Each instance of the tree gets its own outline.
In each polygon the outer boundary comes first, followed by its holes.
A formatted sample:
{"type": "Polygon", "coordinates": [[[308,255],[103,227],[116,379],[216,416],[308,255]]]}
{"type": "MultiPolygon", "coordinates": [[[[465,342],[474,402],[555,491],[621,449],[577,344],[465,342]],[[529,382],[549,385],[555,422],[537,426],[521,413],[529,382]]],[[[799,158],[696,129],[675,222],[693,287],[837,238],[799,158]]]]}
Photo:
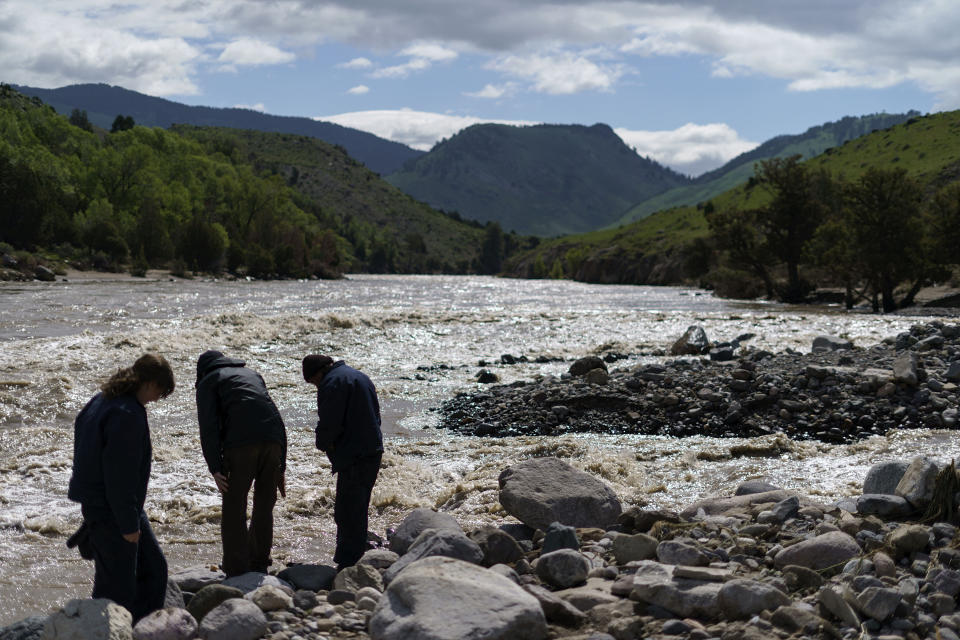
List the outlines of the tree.
{"type": "Polygon", "coordinates": [[[110,133],[115,133],[131,129],[135,126],[135,122],[133,116],[125,116],[118,114],[115,118],[112,124],[110,133]]]}
{"type": "Polygon", "coordinates": [[[480,263],[480,272],[487,274],[495,274],[501,271],[504,254],[504,234],[499,224],[495,222],[488,222],[486,226],[484,240],[481,248],[480,263]]]}
{"type": "Polygon", "coordinates": [[[93,132],[93,126],[89,120],[86,110],[81,110],[75,107],[71,112],[69,119],[70,124],[89,132],[93,132]]]}
{"type": "Polygon", "coordinates": [[[760,230],[759,218],[764,215],[763,210],[744,210],[714,210],[705,215],[711,233],[718,247],[726,251],[728,260],[734,268],[751,273],[762,282],[766,296],[772,299],[775,295],[775,286],[771,271],[776,259],[760,230]]]}
{"type": "Polygon", "coordinates": [[[955,265],[960,264],[960,216],[960,183],[953,183],[939,190],[929,204],[930,218],[931,243],[934,259],[941,265],[955,265]]]}

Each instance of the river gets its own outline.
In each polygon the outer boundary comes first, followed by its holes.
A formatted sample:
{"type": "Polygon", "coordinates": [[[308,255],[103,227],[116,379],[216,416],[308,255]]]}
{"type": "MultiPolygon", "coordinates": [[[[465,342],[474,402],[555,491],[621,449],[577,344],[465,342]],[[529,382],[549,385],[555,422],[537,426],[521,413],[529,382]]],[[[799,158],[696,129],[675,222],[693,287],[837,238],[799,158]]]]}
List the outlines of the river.
{"type": "Polygon", "coordinates": [[[218,349],[262,373],[287,425],[289,442],[288,495],[276,507],[274,569],[288,562],[331,562],[334,530],[332,515],[334,484],[326,459],[314,449],[315,389],[301,381],[300,358],[310,352],[331,354],[368,373],[377,385],[383,408],[387,452],[372,501],[371,529],[381,534],[415,506],[430,506],[451,512],[465,527],[506,518],[497,501],[497,475],[509,463],[536,455],[556,455],[607,480],[624,503],[679,507],[701,496],[730,492],[742,479],[762,477],[827,501],[856,493],[871,463],[932,450],[942,459],[960,455],[960,448],[947,431],[896,432],[848,446],[803,442],[778,458],[698,459],[698,451],[724,449],[742,440],[591,435],[494,439],[457,436],[433,428],[439,403],[457,392],[480,387],[475,381],[481,359],[506,382],[565,371],[575,357],[611,351],[632,355],[611,365],[614,369],[658,360],[689,324],[702,324],[711,340],[728,340],[746,332],[757,334],[750,344],[773,351],[808,351],[814,335],[842,335],[865,347],[926,318],[853,314],[829,308],[800,308],[720,300],[703,291],[682,288],[590,285],[566,281],[532,281],[475,277],[362,275],[338,281],[268,282],[107,278],[88,277],[50,283],[0,283],[0,625],[62,605],[70,597],[88,597],[94,570],[63,542],[79,523],[79,507],[65,498],[71,468],[73,419],[105,377],[149,349],[165,355],[174,367],[178,386],[172,397],[148,406],[154,447],[153,473],[146,507],[172,569],[219,562],[219,498],[200,454],[193,390],[196,357],[206,349],[218,349]],[[495,364],[507,353],[530,360],[513,366],[495,364]]]}

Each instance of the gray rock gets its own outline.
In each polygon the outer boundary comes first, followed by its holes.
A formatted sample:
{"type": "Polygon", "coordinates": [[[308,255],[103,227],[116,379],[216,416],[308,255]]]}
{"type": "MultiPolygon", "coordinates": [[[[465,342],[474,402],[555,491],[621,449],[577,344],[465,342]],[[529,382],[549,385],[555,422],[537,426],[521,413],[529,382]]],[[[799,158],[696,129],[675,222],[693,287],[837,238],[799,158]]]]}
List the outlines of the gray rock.
{"type": "Polygon", "coordinates": [[[906,499],[899,496],[886,494],[863,494],[856,499],[856,512],[862,515],[873,515],[881,518],[892,519],[906,517],[913,513],[914,509],[906,499]]]}
{"type": "Polygon", "coordinates": [[[519,575],[515,569],[507,565],[501,564],[496,564],[488,568],[490,570],[509,579],[516,584],[521,584],[521,580],[519,575]]]}
{"type": "Polygon", "coordinates": [[[138,621],[133,630],[134,640],[193,640],[198,629],[198,623],[189,612],[182,608],[165,608],[153,612],[138,621]]]}
{"type": "Polygon", "coordinates": [[[548,553],[561,549],[572,549],[578,551],[580,550],[580,542],[577,536],[575,527],[568,526],[558,522],[553,522],[547,527],[543,542],[541,554],[548,553]]]}
{"type": "Polygon", "coordinates": [[[777,490],[760,493],[747,494],[730,497],[714,498],[708,498],[693,503],[682,510],[680,516],[685,519],[696,518],[701,510],[705,516],[721,515],[734,511],[741,511],[755,504],[780,502],[796,494],[785,490],[777,490]]]}
{"type": "Polygon", "coordinates": [[[947,379],[953,382],[960,382],[960,360],[951,362],[945,375],[947,379]]]}
{"type": "Polygon", "coordinates": [[[105,599],[74,599],[68,601],[64,607],[53,614],[46,620],[41,638],[45,640],[133,640],[132,616],[125,608],[105,599]]]}
{"type": "Polygon", "coordinates": [[[335,568],[328,565],[306,564],[299,564],[288,567],[277,574],[278,578],[290,584],[296,589],[306,589],[312,591],[329,590],[337,573],[335,568]]]}
{"type": "Polygon", "coordinates": [[[678,540],[667,540],[659,543],[656,550],[656,554],[659,561],[666,564],[700,566],[704,566],[709,564],[709,558],[695,546],[678,540]]]}
{"type": "Polygon", "coordinates": [[[390,540],[390,549],[400,555],[405,554],[415,539],[426,529],[431,529],[463,533],[462,529],[452,515],[441,513],[425,508],[417,508],[410,512],[397,528],[390,540]]]}
{"type": "Polygon", "coordinates": [[[478,545],[460,531],[441,530],[427,529],[420,534],[410,547],[406,554],[383,573],[384,582],[388,584],[402,571],[411,564],[426,557],[439,556],[448,557],[475,564],[480,564],[483,559],[483,552],[478,545]]]}
{"type": "Polygon", "coordinates": [[[541,640],[547,637],[547,625],[543,609],[537,599],[503,576],[459,560],[442,557],[430,557],[415,562],[393,580],[374,610],[368,626],[371,640],[541,640]]]}
{"type": "Polygon", "coordinates": [[[696,325],[688,327],[684,334],[671,346],[670,351],[671,355],[698,355],[706,353],[709,350],[710,344],[705,331],[702,326],[696,325]]]}
{"type": "Polygon", "coordinates": [[[334,588],[327,595],[327,602],[331,605],[338,605],[347,602],[352,602],[356,601],[356,594],[354,591],[334,588]]]}
{"type": "Polygon", "coordinates": [[[199,637],[205,640],[256,640],[262,637],[268,630],[268,621],[262,610],[253,603],[242,598],[235,598],[223,602],[208,613],[200,624],[198,632],[199,637]]]}
{"type": "Polygon", "coordinates": [[[166,589],[164,604],[164,608],[185,608],[185,602],[182,590],[179,587],[176,582],[170,581],[168,578],[166,589]]]}
{"type": "Polygon", "coordinates": [[[799,590],[811,588],[820,588],[824,581],[820,574],[808,568],[795,565],[785,565],[782,570],[787,587],[791,590],[799,590]]]}
{"type": "Polygon", "coordinates": [[[928,581],[932,586],[933,590],[955,598],[960,592],[960,572],[950,569],[942,569],[933,576],[928,576],[928,581]]]}
{"type": "Polygon", "coordinates": [[[895,382],[909,386],[916,386],[919,380],[918,371],[918,363],[916,354],[908,351],[903,353],[895,359],[892,366],[893,372],[893,378],[895,382]]]}
{"type": "Polygon", "coordinates": [[[384,587],[384,578],[378,570],[371,565],[367,564],[359,564],[346,568],[338,573],[333,582],[333,588],[348,591],[355,593],[366,587],[371,587],[382,593],[384,587]]]}
{"type": "Polygon", "coordinates": [[[771,611],[781,606],[788,606],[791,601],[789,597],[778,589],[768,584],[754,580],[746,579],[734,579],[723,584],[718,594],[718,606],[725,617],[732,619],[742,619],[751,617],[765,610],[771,611]]]}
{"type": "Polygon", "coordinates": [[[878,551],[873,555],[873,560],[875,572],[878,577],[896,577],[896,565],[891,557],[885,553],[878,551]]]}
{"type": "Polygon", "coordinates": [[[849,350],[853,349],[853,343],[846,339],[834,336],[824,335],[820,335],[813,340],[812,347],[812,352],[825,352],[843,350],[849,350]]]}
{"type": "Polygon", "coordinates": [[[45,266],[41,265],[37,265],[34,270],[34,275],[36,279],[41,281],[48,282],[52,282],[56,280],[56,275],[52,270],[45,266]]]}
{"type": "Polygon", "coordinates": [[[553,552],[541,555],[534,564],[534,568],[538,577],[552,586],[563,589],[575,586],[584,583],[591,568],[590,561],[583,555],[577,551],[569,549],[561,549],[553,552]]]}
{"type": "Polygon", "coordinates": [[[716,582],[678,579],[670,581],[636,581],[631,597],[647,603],[658,606],[681,618],[716,619],[721,613],[718,602],[719,592],[723,584],[716,582]]]}
{"type": "Polygon", "coordinates": [[[610,376],[606,369],[596,368],[587,372],[583,377],[585,382],[596,385],[605,385],[609,382],[610,376]]]}
{"type": "Polygon", "coordinates": [[[811,539],[802,541],[779,551],[774,558],[775,566],[781,569],[787,565],[797,565],[816,570],[820,570],[843,564],[849,560],[860,555],[861,550],[855,539],[847,534],[840,531],[834,531],[817,536],[811,539]]]}
{"type": "Polygon", "coordinates": [[[902,478],[907,469],[909,462],[900,460],[877,463],[873,465],[869,470],[864,480],[862,494],[882,494],[893,495],[899,482],[902,478]]]}
{"type": "Polygon", "coordinates": [[[515,562],[524,556],[524,552],[514,538],[507,533],[497,528],[490,526],[485,526],[470,532],[467,536],[479,546],[483,554],[481,562],[482,566],[490,567],[497,564],[507,564],[515,562]]]}
{"type": "Polygon", "coordinates": [[[892,616],[901,599],[900,592],[894,589],[872,586],[867,588],[855,596],[856,605],[862,614],[879,622],[883,621],[892,616]]]}
{"type": "Polygon", "coordinates": [[[860,628],[860,619],[848,602],[844,599],[842,595],[829,586],[825,586],[818,592],[817,599],[821,606],[848,627],[860,628]]]}
{"type": "Polygon", "coordinates": [[[632,535],[622,535],[616,536],[613,541],[612,550],[618,565],[624,565],[631,561],[646,560],[656,557],[657,549],[659,543],[657,539],[644,533],[640,533],[632,535]]]}
{"type": "Polygon", "coordinates": [[[270,585],[288,588],[293,591],[292,585],[274,576],[258,572],[250,572],[227,578],[220,584],[227,586],[238,588],[244,593],[249,593],[264,585],[270,585]]]}
{"type": "Polygon", "coordinates": [[[386,570],[400,558],[399,554],[387,549],[380,548],[367,550],[357,564],[368,564],[381,571],[386,570]]]}
{"type": "Polygon", "coordinates": [[[266,612],[289,609],[293,606],[293,597],[277,586],[271,585],[265,585],[243,596],[248,600],[257,605],[262,611],[266,612]]]}
{"type": "Polygon", "coordinates": [[[589,372],[598,368],[607,371],[607,365],[600,357],[594,356],[589,356],[578,359],[574,362],[569,369],[570,375],[575,377],[584,376],[589,372]]]}
{"type": "Polygon", "coordinates": [[[936,482],[936,477],[939,471],[937,464],[931,459],[924,457],[917,457],[911,460],[902,478],[895,489],[895,494],[904,498],[914,507],[918,510],[924,510],[931,501],[936,482]]]}
{"type": "Polygon", "coordinates": [[[197,566],[185,569],[172,574],[168,577],[168,582],[175,582],[180,588],[183,591],[194,593],[211,584],[219,584],[227,577],[221,570],[213,571],[205,566],[197,566]]]}
{"type": "Polygon", "coordinates": [[[905,524],[900,526],[886,536],[887,545],[894,551],[894,558],[898,559],[909,556],[914,552],[923,551],[929,546],[930,540],[930,531],[928,527],[921,525],[907,525],[905,524]]]}
{"type": "Polygon", "coordinates": [[[0,628],[0,640],[38,640],[42,635],[44,626],[47,618],[42,616],[30,616],[4,627],[0,628]]]}
{"type": "Polygon", "coordinates": [[[799,498],[796,496],[792,496],[779,502],[770,510],[776,521],[783,522],[792,517],[799,511],[799,498]]]}
{"type": "Polygon", "coordinates": [[[556,591],[555,595],[571,604],[581,611],[586,613],[598,606],[617,604],[622,600],[609,591],[610,583],[600,578],[590,578],[585,586],[574,587],[556,591]]]}
{"type": "Polygon", "coordinates": [[[306,589],[300,589],[293,594],[293,605],[305,611],[309,611],[318,605],[320,601],[317,595],[314,591],[306,589]]]}
{"type": "Polygon", "coordinates": [[[709,350],[709,357],[711,361],[724,362],[728,362],[735,359],[735,347],[731,345],[724,346],[718,346],[709,350]]]}
{"type": "Polygon", "coordinates": [[[523,589],[535,597],[540,605],[548,622],[571,628],[578,627],[587,619],[587,615],[579,609],[548,590],[538,585],[528,584],[530,585],[522,585],[523,589]]]}
{"type": "Polygon", "coordinates": [[[779,491],[782,489],[764,480],[753,479],[745,481],[739,484],[735,491],[735,496],[749,495],[774,491],[779,491]]]}
{"type": "Polygon", "coordinates": [[[215,584],[204,587],[194,595],[187,607],[187,609],[196,621],[201,622],[207,613],[228,599],[237,598],[242,598],[244,594],[241,590],[234,587],[218,584],[215,584]]]}
{"type": "Polygon", "coordinates": [[[507,468],[499,475],[500,501],[506,511],[529,526],[545,530],[553,521],[577,527],[604,527],[616,521],[621,512],[621,504],[610,487],[593,476],[578,470],[554,456],[527,460],[507,468]]]}

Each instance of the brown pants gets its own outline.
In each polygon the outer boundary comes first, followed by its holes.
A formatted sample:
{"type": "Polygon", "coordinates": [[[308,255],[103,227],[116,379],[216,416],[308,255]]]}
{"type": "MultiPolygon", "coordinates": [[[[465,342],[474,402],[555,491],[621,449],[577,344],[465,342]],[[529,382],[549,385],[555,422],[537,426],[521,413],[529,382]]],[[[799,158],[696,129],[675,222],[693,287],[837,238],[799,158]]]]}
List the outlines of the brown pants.
{"type": "Polygon", "coordinates": [[[228,577],[252,571],[265,572],[272,562],[270,556],[273,534],[273,508],[276,502],[278,480],[281,472],[281,444],[272,442],[263,442],[230,449],[224,452],[224,465],[229,487],[222,497],[221,535],[223,550],[222,568],[228,577]],[[247,520],[247,497],[253,485],[253,506],[248,529],[247,520]]]}

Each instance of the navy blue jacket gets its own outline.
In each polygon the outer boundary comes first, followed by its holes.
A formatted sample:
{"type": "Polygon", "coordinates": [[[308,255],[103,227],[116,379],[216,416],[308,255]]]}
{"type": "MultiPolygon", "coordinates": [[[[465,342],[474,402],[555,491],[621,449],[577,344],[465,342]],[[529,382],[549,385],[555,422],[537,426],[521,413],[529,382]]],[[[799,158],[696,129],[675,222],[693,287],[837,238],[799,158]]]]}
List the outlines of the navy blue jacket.
{"type": "Polygon", "coordinates": [[[73,472],[69,484],[68,497],[86,507],[111,512],[122,534],[139,532],[140,513],[145,502],[152,461],[152,448],[146,410],[132,394],[109,398],[98,392],[87,404],[75,419],[73,472]]]}
{"type": "Polygon", "coordinates": [[[318,386],[317,402],[319,419],[316,428],[316,446],[327,454],[334,474],[359,459],[383,452],[380,409],[375,387],[369,377],[341,361],[336,361],[318,386]]]}
{"type": "Polygon", "coordinates": [[[223,468],[222,453],[230,448],[263,442],[277,442],[282,446],[281,470],[285,470],[287,449],[286,431],[281,415],[268,393],[264,380],[258,373],[246,367],[243,361],[228,357],[217,351],[206,351],[198,360],[196,395],[199,429],[203,454],[211,474],[221,472],[223,468]]]}

